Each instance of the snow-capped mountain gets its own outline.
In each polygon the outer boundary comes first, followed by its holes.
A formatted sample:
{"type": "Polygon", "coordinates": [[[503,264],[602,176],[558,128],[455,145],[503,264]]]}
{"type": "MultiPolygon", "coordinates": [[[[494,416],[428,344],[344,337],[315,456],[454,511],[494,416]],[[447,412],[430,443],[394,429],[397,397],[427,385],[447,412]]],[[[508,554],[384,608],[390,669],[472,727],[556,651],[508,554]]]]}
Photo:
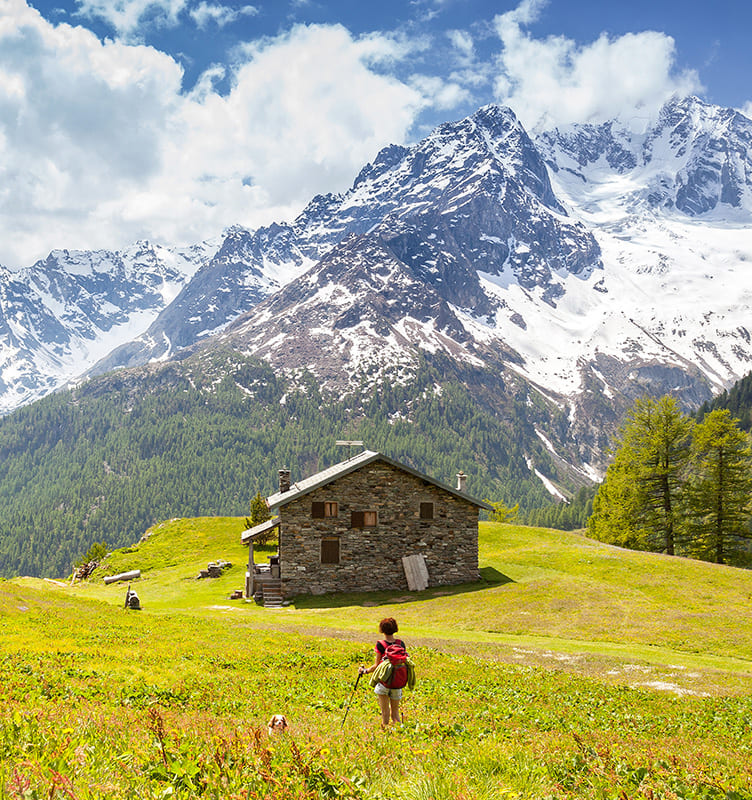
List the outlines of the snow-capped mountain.
{"type": "Polygon", "coordinates": [[[277,290],[314,263],[313,259],[302,252],[298,238],[290,225],[272,225],[252,232],[238,226],[229,229],[217,252],[201,266],[190,281],[186,283],[171,303],[166,305],[142,334],[116,348],[92,367],[87,374],[100,374],[119,367],[140,365],[150,361],[167,359],[177,351],[222,330],[227,324],[277,290]]]}
{"type": "Polygon", "coordinates": [[[748,311],[752,297],[752,278],[743,267],[752,257],[752,147],[752,121],[692,98],[667,104],[656,122],[639,133],[614,123],[543,133],[534,145],[510,111],[491,106],[458,123],[444,125],[413,148],[389,148],[361,172],[350,193],[328,207],[327,231],[342,230],[335,219],[364,223],[338,244],[310,271],[230,326],[219,341],[272,361],[279,369],[304,368],[314,371],[324,383],[340,390],[412,369],[419,351],[441,351],[469,365],[525,378],[558,405],[569,408],[570,430],[585,460],[601,461],[608,433],[635,397],[672,391],[691,408],[747,372],[752,364],[748,311]]]}
{"type": "Polygon", "coordinates": [[[586,201],[597,202],[599,192],[593,195],[594,188],[604,183],[614,183],[617,175],[623,177],[619,187],[626,208],[662,207],[677,210],[688,216],[697,216],[716,209],[727,215],[730,209],[752,209],[752,126],[749,119],[734,109],[725,109],[706,104],[694,97],[668,102],[662,109],[656,123],[639,132],[622,123],[610,122],[598,126],[582,125],[542,133],[536,141],[554,174],[578,179],[586,201]]]}
{"type": "MultiPolygon", "coordinates": [[[[359,381],[364,369],[376,376],[402,362],[415,363],[415,346],[444,350],[461,359],[481,363],[473,351],[479,346],[461,319],[463,315],[490,321],[506,314],[519,324],[513,310],[483,287],[489,279],[510,280],[550,307],[561,293],[563,275],[584,276],[601,269],[599,245],[583,225],[569,217],[553,193],[543,161],[512,111],[492,106],[459,123],[443,125],[414,148],[388,148],[357,177],[352,189],[313,221],[305,214],[307,232],[316,227],[344,237],[312,269],[231,326],[220,341],[264,356],[281,368],[316,368],[314,354],[332,361],[325,378],[338,387],[359,381]]],[[[513,357],[500,341],[493,351],[513,357]]]]}
{"type": "MultiPolygon", "coordinates": [[[[375,230],[389,218],[391,225],[408,220],[424,232],[423,251],[409,254],[413,264],[429,271],[444,270],[444,287],[479,301],[476,273],[479,267],[495,274],[508,263],[523,286],[539,288],[550,301],[560,291],[557,270],[580,272],[598,265],[598,246],[583,226],[570,220],[552,192],[546,166],[524,130],[510,110],[491,106],[460,123],[443,125],[415,148],[389,146],[359,173],[349,193],[315,197],[292,225],[275,225],[253,232],[240,228],[233,229],[214,258],[204,266],[140,339],[121,347],[96,366],[94,373],[163,357],[221,330],[238,316],[310,268],[348,236],[375,230]],[[449,260],[434,252],[441,231],[455,255],[449,260]]],[[[417,247],[407,235],[402,247],[417,247]]]]}
{"type": "Polygon", "coordinates": [[[209,244],[181,250],[173,250],[140,242],[123,251],[54,251],[45,259],[26,269],[15,272],[0,268],[0,413],[4,413],[44,395],[79,375],[117,345],[139,334],[163,308],[169,305],[213,247],[209,244]]]}
{"type": "Polygon", "coordinates": [[[745,266],[752,256],[752,121],[736,111],[707,105],[696,98],[686,98],[666,104],[655,124],[636,132],[625,125],[579,126],[540,135],[538,145],[548,163],[557,197],[594,233],[603,253],[604,273],[592,286],[573,284],[552,316],[529,307],[520,313],[549,326],[551,347],[544,353],[535,353],[517,338],[504,337],[508,344],[524,349],[527,373],[546,386],[582,399],[596,387],[607,399],[621,393],[628,402],[641,392],[675,391],[691,406],[747,373],[752,367],[749,310],[752,299],[752,274],[745,266]],[[567,336],[577,347],[562,344],[567,336]]]}
{"type": "MultiPolygon", "coordinates": [[[[180,348],[230,346],[265,358],[282,370],[310,369],[325,387],[340,392],[383,380],[407,379],[423,352],[437,352],[486,376],[488,394],[526,382],[569,420],[561,430],[539,432],[548,449],[560,452],[573,443],[583,462],[600,463],[609,432],[635,396],[673,391],[691,408],[744,374],[752,367],[752,344],[747,311],[752,300],[752,227],[752,121],[737,112],[687,98],[668,103],[655,121],[573,126],[529,136],[511,110],[491,105],[456,123],[446,123],[413,147],[388,146],[360,172],[348,193],[317,196],[295,221],[253,231],[231,228],[220,247],[177,277],[133,278],[131,302],[141,281],[147,311],[140,330],[120,336],[142,307],[126,303],[123,291],[107,296],[103,283],[80,281],[73,259],[58,271],[42,263],[38,280],[9,273],[2,276],[2,336],[11,343],[38,330],[37,355],[26,371],[38,370],[37,395],[80,366],[90,367],[95,348],[103,357],[95,371],[172,357],[180,348]],[[60,300],[82,287],[98,300],[90,311],[83,301],[60,300]],[[87,342],[85,359],[68,341],[75,331],[75,342],[87,342]],[[39,361],[45,347],[59,360],[39,361]],[[5,294],[18,304],[8,313],[5,294]],[[175,290],[171,299],[158,286],[175,290]]],[[[21,359],[6,347],[3,392],[18,391],[21,359]]],[[[15,405],[34,395],[20,391],[15,405]]]]}

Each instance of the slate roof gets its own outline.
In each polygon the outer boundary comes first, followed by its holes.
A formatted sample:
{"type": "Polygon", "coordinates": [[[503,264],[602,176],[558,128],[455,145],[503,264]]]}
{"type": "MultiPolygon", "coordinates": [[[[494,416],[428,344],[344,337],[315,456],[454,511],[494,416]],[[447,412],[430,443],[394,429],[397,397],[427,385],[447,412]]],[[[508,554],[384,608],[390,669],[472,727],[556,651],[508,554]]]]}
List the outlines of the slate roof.
{"type": "Polygon", "coordinates": [[[489,504],[419,472],[378,452],[365,450],[363,452],[300,481],[293,483],[288,491],[272,494],[267,499],[267,503],[270,509],[276,509],[312,491],[348,474],[362,467],[377,461],[381,461],[438,487],[478,507],[489,511],[493,509],[489,504]]]}
{"type": "Polygon", "coordinates": [[[241,543],[246,544],[257,536],[271,530],[279,525],[280,521],[278,517],[274,517],[268,520],[242,532],[241,537],[241,543]]]}

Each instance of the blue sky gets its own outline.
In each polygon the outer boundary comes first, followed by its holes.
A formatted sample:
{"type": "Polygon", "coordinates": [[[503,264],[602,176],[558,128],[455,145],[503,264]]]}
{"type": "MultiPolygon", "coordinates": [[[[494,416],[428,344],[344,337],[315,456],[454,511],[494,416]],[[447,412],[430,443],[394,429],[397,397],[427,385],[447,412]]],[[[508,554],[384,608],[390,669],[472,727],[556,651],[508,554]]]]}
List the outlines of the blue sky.
{"type": "Polygon", "coordinates": [[[705,3],[665,1],[521,0],[517,3],[470,0],[345,1],[265,0],[0,0],[0,263],[13,269],[43,257],[52,248],[121,247],[142,237],[166,244],[190,244],[236,223],[250,226],[291,219],[315,193],[346,190],[362,165],[390,142],[410,144],[441,121],[459,118],[490,101],[510,105],[528,129],[622,116],[645,125],[672,94],[697,94],[708,101],[752,113],[752,58],[747,40],[752,24],[752,5],[730,0],[705,3]]]}

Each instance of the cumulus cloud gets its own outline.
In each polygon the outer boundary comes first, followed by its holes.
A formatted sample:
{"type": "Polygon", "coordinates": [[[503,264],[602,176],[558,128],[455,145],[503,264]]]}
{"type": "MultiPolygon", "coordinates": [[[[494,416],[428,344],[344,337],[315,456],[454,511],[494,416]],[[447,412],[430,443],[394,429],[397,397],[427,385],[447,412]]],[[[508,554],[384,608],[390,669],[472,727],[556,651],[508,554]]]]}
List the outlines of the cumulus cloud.
{"type": "Polygon", "coordinates": [[[671,96],[698,92],[701,88],[697,72],[690,70],[677,72],[675,65],[675,44],[672,38],[663,33],[649,31],[613,37],[603,34],[592,43],[581,45],[563,36],[550,36],[544,39],[534,39],[523,28],[535,21],[545,6],[544,0],[525,0],[516,9],[495,17],[494,26],[502,44],[494,90],[496,99],[512,107],[528,128],[546,127],[574,122],[596,122],[615,117],[648,118],[671,96]]]}
{"type": "Polygon", "coordinates": [[[178,110],[182,70],[172,59],[150,48],[101,41],[81,27],[52,26],[21,0],[8,0],[0,25],[0,215],[3,240],[0,260],[15,261],[38,250],[39,240],[83,243],[88,236],[76,227],[103,202],[123,194],[161,169],[164,138],[178,110]]]}
{"type": "Polygon", "coordinates": [[[410,80],[410,85],[416,89],[421,96],[431,97],[431,106],[440,111],[447,111],[458,107],[465,103],[470,102],[472,98],[470,92],[461,82],[452,80],[445,80],[437,76],[415,75],[410,80]]]}
{"type": "Polygon", "coordinates": [[[49,23],[21,0],[6,0],[13,13],[0,16],[0,262],[12,267],[27,264],[53,247],[116,247],[143,237],[172,243],[197,241],[235,222],[252,226],[274,220],[290,220],[316,192],[346,189],[362,166],[389,142],[404,143],[418,113],[435,99],[426,94],[452,89],[409,85],[389,76],[384,66],[410,55],[409,42],[385,36],[354,37],[343,26],[301,26],[243,48],[232,68],[215,67],[205,73],[188,95],[181,90],[182,69],[171,57],[150,47],[100,40],[85,28],[49,23]],[[214,89],[221,80],[223,93],[214,89]]]}
{"type": "Polygon", "coordinates": [[[404,42],[373,36],[354,38],[343,26],[299,25],[279,36],[246,46],[242,62],[231,75],[232,89],[225,98],[213,92],[195,94],[184,109],[186,138],[181,150],[200,157],[206,175],[227,177],[229,169],[265,195],[271,207],[303,202],[325,186],[334,189],[345,188],[365,161],[374,156],[383,143],[404,141],[416,115],[426,102],[420,92],[395,79],[372,70],[370,65],[404,57],[408,53],[404,42]]]}
{"type": "Polygon", "coordinates": [[[467,31],[459,30],[451,30],[447,32],[447,36],[454,49],[466,59],[471,59],[474,54],[474,43],[471,35],[467,31]]]}

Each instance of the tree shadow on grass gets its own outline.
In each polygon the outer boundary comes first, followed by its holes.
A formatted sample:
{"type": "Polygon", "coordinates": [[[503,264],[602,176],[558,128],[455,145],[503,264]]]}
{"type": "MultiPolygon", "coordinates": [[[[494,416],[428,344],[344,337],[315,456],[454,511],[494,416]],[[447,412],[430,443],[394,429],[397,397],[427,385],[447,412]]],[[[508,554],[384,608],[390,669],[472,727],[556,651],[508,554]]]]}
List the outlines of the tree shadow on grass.
{"type": "Polygon", "coordinates": [[[513,579],[492,567],[480,568],[481,580],[477,582],[454,585],[435,586],[422,591],[386,592],[375,592],[341,593],[321,595],[302,595],[295,598],[294,604],[297,609],[335,608],[357,605],[365,607],[406,603],[446,596],[453,596],[492,589],[505,584],[514,583],[513,579]]]}

